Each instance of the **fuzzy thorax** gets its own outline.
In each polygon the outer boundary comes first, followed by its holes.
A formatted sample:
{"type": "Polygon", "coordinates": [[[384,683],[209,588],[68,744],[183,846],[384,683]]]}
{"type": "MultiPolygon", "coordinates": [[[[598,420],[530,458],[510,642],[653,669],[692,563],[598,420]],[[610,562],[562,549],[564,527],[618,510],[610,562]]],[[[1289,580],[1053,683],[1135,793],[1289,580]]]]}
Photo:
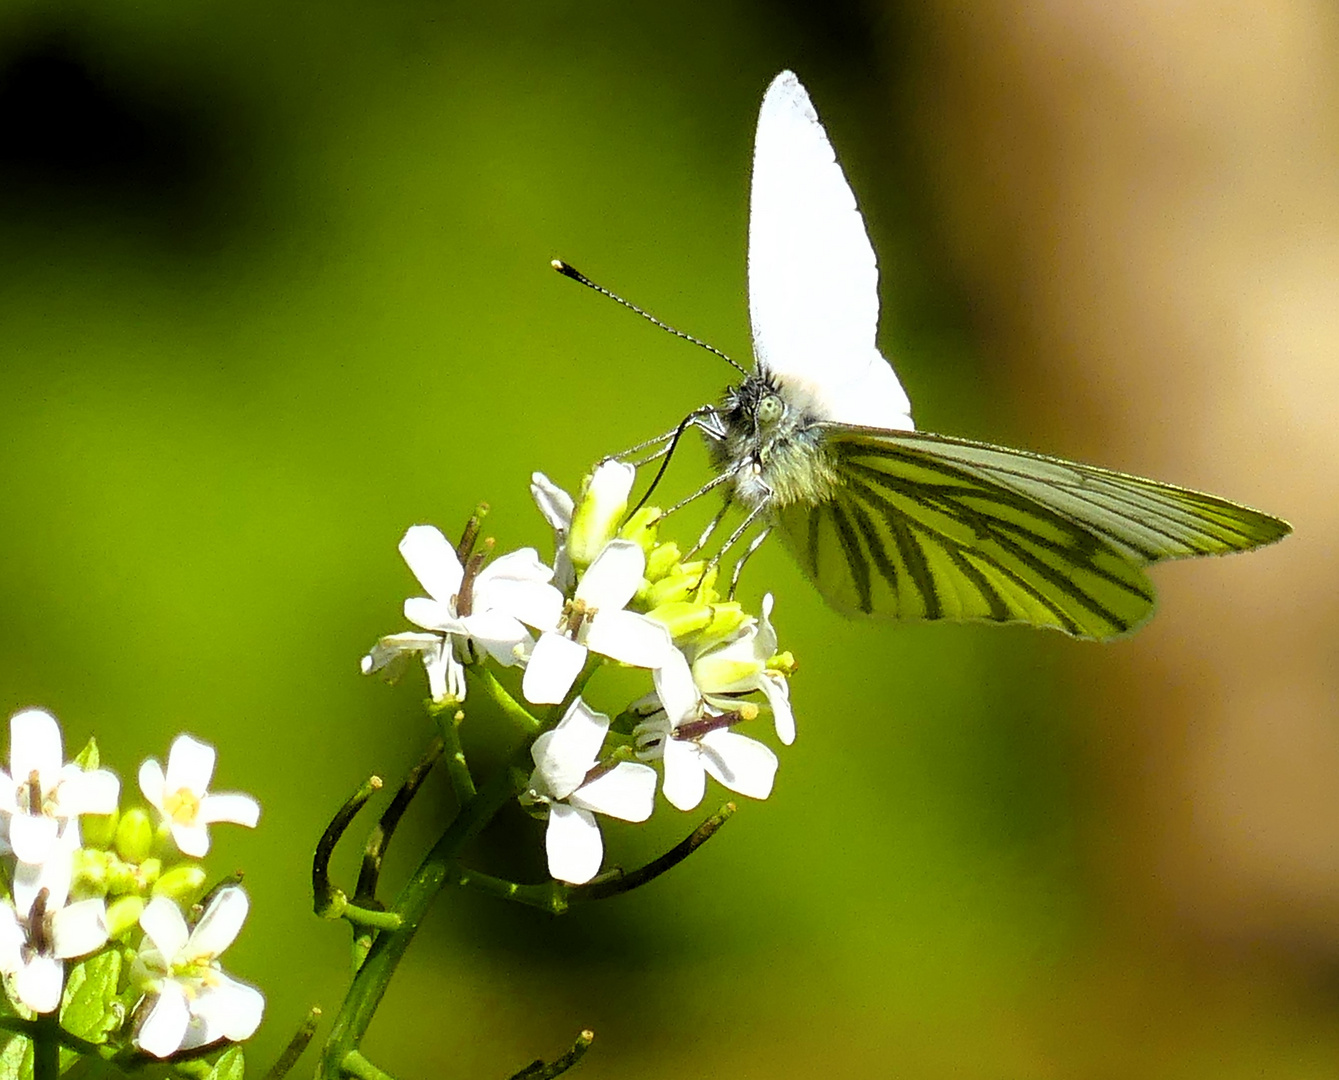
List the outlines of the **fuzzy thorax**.
{"type": "Polygon", "coordinates": [[[840,481],[827,447],[821,422],[787,394],[786,389],[761,368],[727,391],[720,415],[722,434],[707,440],[716,468],[734,471],[734,497],[750,509],[768,503],[773,511],[794,503],[816,504],[831,498],[840,481]]]}

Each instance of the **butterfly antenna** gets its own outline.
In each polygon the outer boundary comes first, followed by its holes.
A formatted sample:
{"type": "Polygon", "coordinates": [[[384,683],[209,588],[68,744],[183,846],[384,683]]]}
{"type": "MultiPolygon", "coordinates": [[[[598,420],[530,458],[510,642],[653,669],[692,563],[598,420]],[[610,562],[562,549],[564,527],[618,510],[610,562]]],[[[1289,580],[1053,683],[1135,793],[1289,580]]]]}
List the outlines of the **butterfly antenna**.
{"type": "Polygon", "coordinates": [[[663,322],[644,310],[591,280],[570,265],[559,259],[555,259],[551,261],[552,267],[561,274],[587,287],[629,309],[659,328],[708,351],[724,360],[742,374],[747,375],[745,369],[725,353],[697,338],[679,330],[663,322]]]}

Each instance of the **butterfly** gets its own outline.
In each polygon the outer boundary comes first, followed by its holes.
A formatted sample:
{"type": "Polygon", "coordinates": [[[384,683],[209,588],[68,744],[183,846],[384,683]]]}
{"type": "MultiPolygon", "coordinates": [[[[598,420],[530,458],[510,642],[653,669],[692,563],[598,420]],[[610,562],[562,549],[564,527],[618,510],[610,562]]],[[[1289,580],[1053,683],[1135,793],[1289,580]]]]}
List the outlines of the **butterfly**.
{"type": "Polygon", "coordinates": [[[843,613],[909,620],[981,620],[1053,628],[1079,638],[1106,639],[1129,633],[1152,614],[1156,596],[1144,568],[1161,560],[1248,550],[1283,538],[1292,526],[1277,518],[1215,496],[1060,458],[916,430],[907,393],[875,344],[879,308],[877,263],[857,204],[806,90],[792,71],[775,77],[763,97],[755,138],[748,245],[748,288],[755,366],[718,406],[703,406],[659,442],[674,443],[687,425],[704,433],[717,476],[697,493],[724,486],[727,500],[698,546],[735,504],[746,516],[717,553],[717,559],[759,521],[763,526],[736,565],[734,582],[748,557],[774,529],[827,601],[843,613]]]}

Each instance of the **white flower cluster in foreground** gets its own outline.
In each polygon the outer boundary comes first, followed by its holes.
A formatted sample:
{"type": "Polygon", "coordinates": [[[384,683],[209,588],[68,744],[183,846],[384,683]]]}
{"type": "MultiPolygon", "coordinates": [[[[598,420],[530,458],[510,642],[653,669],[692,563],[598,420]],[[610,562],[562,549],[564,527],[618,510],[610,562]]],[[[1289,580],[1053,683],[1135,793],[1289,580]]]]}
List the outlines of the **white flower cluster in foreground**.
{"type": "Polygon", "coordinates": [[[65,762],[60,728],[52,714],[34,707],[12,716],[10,723],[9,771],[0,773],[0,848],[11,889],[0,900],[0,969],[10,1001],[21,1013],[49,1013],[61,1009],[61,1021],[75,1036],[100,1041],[126,1040],[160,1058],[226,1038],[236,1040],[251,1036],[260,1021],[265,1000],[259,991],[222,973],[216,959],[238,933],[247,910],[246,894],[236,885],[216,889],[205,908],[197,907],[207,883],[205,869],[190,859],[205,855],[209,846],[208,825],[225,821],[255,826],[260,806],[247,795],[210,793],[216,752],[186,734],[173,741],[166,770],[150,759],[139,770],[140,790],[159,820],[143,808],[120,809],[121,784],[114,773],[99,767],[97,746],[91,742],[75,761],[65,762]],[[92,998],[87,989],[75,1006],[65,991],[68,964],[78,961],[86,970],[81,986],[102,988],[102,998],[92,998]]]}
{"type": "Polygon", "coordinates": [[[788,746],[796,736],[787,683],[795,661],[777,649],[769,594],[756,618],[714,591],[715,571],[701,561],[684,562],[676,542],[659,540],[659,511],[649,507],[624,520],[635,469],[611,460],[596,468],[576,500],[536,472],[530,490],[555,537],[552,565],[528,547],[488,561],[487,554],[457,549],[433,526],[409,528],[398,548],[426,595],[406,600],[403,614],[421,630],[382,637],[362,660],[362,672],[394,675],[414,655],[423,661],[434,705],[445,710],[465,701],[470,666],[490,663],[521,668],[520,694],[550,726],[532,745],[534,769],[521,802],[548,816],[546,846],[551,876],[577,885],[597,875],[604,855],[597,814],[639,823],[651,816],[658,781],[667,802],[681,810],[694,810],[704,798],[708,775],[736,793],[763,800],[770,794],[778,762],[771,747],[735,729],[769,710],[777,738],[788,746]],[[649,672],[652,692],[631,702],[613,720],[584,701],[586,682],[606,662],[649,672]]]}

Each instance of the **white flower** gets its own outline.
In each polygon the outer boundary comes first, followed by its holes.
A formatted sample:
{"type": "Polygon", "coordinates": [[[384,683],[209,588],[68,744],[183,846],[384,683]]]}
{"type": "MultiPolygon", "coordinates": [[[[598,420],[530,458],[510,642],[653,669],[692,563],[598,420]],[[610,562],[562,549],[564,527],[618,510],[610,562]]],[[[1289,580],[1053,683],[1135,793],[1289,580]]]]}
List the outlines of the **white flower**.
{"type": "Polygon", "coordinates": [[[364,675],[385,670],[391,682],[398,678],[401,663],[406,657],[416,655],[421,658],[428,680],[431,699],[435,702],[464,700],[466,693],[464,670],[448,645],[450,639],[437,634],[409,632],[383,636],[361,660],[360,669],[364,675]]]}
{"type": "Polygon", "coordinates": [[[640,586],[646,559],[640,545],[622,539],[608,543],[578,583],[573,599],[567,603],[555,630],[546,630],[535,644],[522,681],[522,692],[529,703],[556,704],[563,700],[583,668],[589,650],[636,667],[657,668],[674,649],[667,628],[642,614],[623,610],[640,586]]]}
{"type": "Polygon", "coordinates": [[[707,773],[731,790],[759,800],[769,797],[779,762],[770,747],[728,729],[741,715],[735,711],[722,712],[706,708],[686,659],[677,650],[665,665],[653,673],[661,709],[639,724],[634,732],[641,755],[648,759],[663,758],[664,777],[662,789],[668,801],[681,811],[693,810],[702,801],[707,773]]]}
{"type": "Polygon", "coordinates": [[[625,511],[636,473],[632,465],[616,460],[606,460],[598,465],[585,481],[572,513],[567,545],[571,560],[578,567],[589,567],[615,536],[625,511]]]}
{"type": "Polygon", "coordinates": [[[148,759],[141,765],[138,778],[141,791],[150,804],[161,813],[170,826],[174,841],[183,854],[197,858],[205,855],[209,848],[208,825],[225,821],[255,828],[261,808],[255,799],[245,794],[208,792],[216,761],[215,748],[182,733],[174,741],[170,749],[166,774],[155,759],[148,759]]]}
{"type": "Polygon", "coordinates": [[[435,700],[464,698],[463,660],[469,658],[470,643],[476,644],[505,667],[523,662],[534,642],[527,626],[540,628],[552,625],[561,613],[562,595],[549,583],[553,572],[541,563],[531,547],[504,555],[485,566],[470,583],[468,603],[461,595],[466,573],[455,550],[439,530],[431,526],[412,526],[398,544],[402,556],[429,596],[410,598],[404,604],[405,617],[422,628],[445,636],[443,644],[437,649],[418,636],[400,635],[384,639],[361,661],[364,674],[380,669],[401,652],[422,653],[435,700]]]}
{"type": "Polygon", "coordinates": [[[104,900],[91,898],[67,905],[72,878],[74,855],[80,844],[77,822],[68,822],[53,844],[47,860],[41,866],[21,863],[15,869],[13,885],[14,900],[0,899],[0,971],[13,980],[14,991],[23,1004],[39,1013],[51,1012],[60,1005],[64,982],[64,961],[89,954],[105,945],[109,935],[104,900]]]}
{"type": "Polygon", "coordinates": [[[543,472],[533,472],[531,479],[530,491],[539,511],[553,530],[555,551],[553,584],[566,596],[575,584],[575,569],[568,553],[567,538],[571,527],[574,504],[572,496],[556,485],[543,472]]]}
{"type": "Polygon", "coordinates": [[[723,642],[709,644],[700,650],[690,650],[690,660],[693,679],[706,701],[721,710],[738,710],[741,704],[735,696],[758,690],[764,694],[772,711],[777,736],[784,745],[791,745],[795,738],[795,723],[789,700],[789,683],[784,673],[768,668],[768,661],[776,654],[777,638],[769,619],[774,601],[771,593],[763,597],[761,618],[756,621],[751,619],[738,631],[723,642]]]}
{"type": "Polygon", "coordinates": [[[74,763],[64,763],[61,732],[55,718],[43,709],[27,709],[11,717],[10,773],[0,772],[0,812],[9,815],[9,843],[19,862],[41,863],[50,855],[63,822],[85,814],[109,814],[117,808],[120,782],[111,771],[99,769],[86,772],[74,763]]]}
{"type": "Polygon", "coordinates": [[[645,821],[653,812],[656,772],[646,765],[623,761],[610,768],[598,768],[598,757],[610,722],[608,717],[592,710],[578,697],[556,727],[536,738],[531,750],[535,767],[521,801],[526,804],[547,804],[549,812],[546,841],[549,872],[555,879],[581,885],[596,876],[603,858],[602,837],[594,816],[595,812],[633,822],[645,821]]]}
{"type": "Polygon", "coordinates": [[[190,929],[175,903],[163,896],[152,898],[139,919],[146,936],[135,963],[134,975],[147,991],[139,1007],[144,1010],[133,1041],[142,1049],[160,1058],[226,1038],[235,1042],[248,1038],[258,1026],[265,1006],[261,991],[224,973],[216,959],[236,938],[250,906],[246,894],[239,886],[227,886],[219,890],[196,926],[190,929]]]}

